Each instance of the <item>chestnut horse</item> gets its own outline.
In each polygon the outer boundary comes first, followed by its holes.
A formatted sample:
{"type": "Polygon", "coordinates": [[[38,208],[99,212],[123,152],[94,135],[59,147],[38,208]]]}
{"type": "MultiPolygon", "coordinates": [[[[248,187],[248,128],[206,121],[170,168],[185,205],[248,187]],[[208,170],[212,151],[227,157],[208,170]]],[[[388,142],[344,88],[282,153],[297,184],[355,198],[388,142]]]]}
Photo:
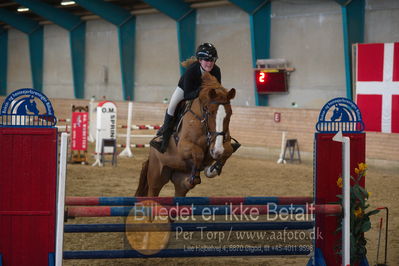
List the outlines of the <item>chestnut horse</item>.
{"type": "Polygon", "coordinates": [[[136,192],[136,196],[158,196],[163,186],[171,180],[174,184],[175,188],[175,196],[185,196],[189,190],[201,182],[200,173],[203,169],[206,177],[213,177],[220,173],[221,168],[233,152],[229,127],[230,118],[232,114],[230,100],[234,98],[236,93],[235,89],[227,90],[218,82],[216,78],[208,73],[204,73],[202,77],[202,86],[198,97],[192,101],[190,109],[184,115],[181,122],[178,133],[178,144],[176,145],[173,134],[166,152],[162,154],[151,146],[148,159],[143,165],[141,172],[139,184],[136,192]]]}

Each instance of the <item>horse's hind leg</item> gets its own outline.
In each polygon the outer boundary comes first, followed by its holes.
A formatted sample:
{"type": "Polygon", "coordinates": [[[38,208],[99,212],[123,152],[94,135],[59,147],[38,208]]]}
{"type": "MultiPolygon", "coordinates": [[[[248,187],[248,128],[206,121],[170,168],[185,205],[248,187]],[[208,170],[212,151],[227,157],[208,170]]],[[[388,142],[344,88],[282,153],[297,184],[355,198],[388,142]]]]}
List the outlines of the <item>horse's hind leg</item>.
{"type": "Polygon", "coordinates": [[[151,156],[150,161],[150,166],[148,170],[148,196],[153,197],[154,197],[158,196],[161,190],[165,184],[169,182],[171,174],[168,167],[164,167],[159,161],[157,158],[151,156]]]}
{"type": "Polygon", "coordinates": [[[190,186],[188,176],[189,178],[189,174],[180,172],[174,172],[172,177],[172,181],[174,185],[175,189],[175,197],[185,197],[187,193],[190,189],[188,187],[190,186]]]}

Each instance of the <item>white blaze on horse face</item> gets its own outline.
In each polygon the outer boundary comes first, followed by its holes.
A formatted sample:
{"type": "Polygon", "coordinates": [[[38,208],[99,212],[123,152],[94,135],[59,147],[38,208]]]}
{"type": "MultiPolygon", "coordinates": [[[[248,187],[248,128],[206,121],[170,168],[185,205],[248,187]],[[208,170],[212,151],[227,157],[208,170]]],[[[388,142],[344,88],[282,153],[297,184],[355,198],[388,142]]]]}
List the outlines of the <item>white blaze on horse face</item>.
{"type": "MultiPolygon", "coordinates": [[[[223,123],[226,116],[226,113],[224,105],[219,105],[216,116],[216,132],[223,132],[223,123]]],[[[215,142],[213,154],[215,155],[219,155],[223,154],[224,150],[223,143],[223,137],[222,135],[218,135],[215,142]]]]}

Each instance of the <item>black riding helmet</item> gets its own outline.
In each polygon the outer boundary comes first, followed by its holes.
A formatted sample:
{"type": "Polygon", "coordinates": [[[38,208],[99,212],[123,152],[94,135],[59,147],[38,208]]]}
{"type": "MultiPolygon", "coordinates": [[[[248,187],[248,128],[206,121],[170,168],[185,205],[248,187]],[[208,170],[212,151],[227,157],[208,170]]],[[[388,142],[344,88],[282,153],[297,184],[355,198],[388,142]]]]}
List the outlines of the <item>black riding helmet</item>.
{"type": "Polygon", "coordinates": [[[218,58],[217,50],[216,49],[214,45],[210,43],[204,43],[200,45],[199,45],[196,52],[196,56],[198,60],[216,61],[218,58]]]}

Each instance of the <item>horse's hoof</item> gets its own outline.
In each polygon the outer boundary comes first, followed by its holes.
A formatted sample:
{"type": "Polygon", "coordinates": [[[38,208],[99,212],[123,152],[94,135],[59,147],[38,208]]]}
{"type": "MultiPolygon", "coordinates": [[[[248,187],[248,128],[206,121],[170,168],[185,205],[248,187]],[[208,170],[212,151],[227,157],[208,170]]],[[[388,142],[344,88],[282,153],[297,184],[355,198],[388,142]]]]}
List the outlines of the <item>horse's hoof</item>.
{"type": "Polygon", "coordinates": [[[217,176],[218,173],[217,170],[213,169],[211,172],[211,167],[207,167],[204,169],[204,173],[207,178],[212,178],[216,176],[217,176]]]}
{"type": "Polygon", "coordinates": [[[187,183],[186,187],[189,189],[191,189],[195,187],[197,185],[201,183],[201,178],[199,177],[192,177],[194,178],[190,178],[187,183]]]}
{"type": "Polygon", "coordinates": [[[201,183],[201,178],[199,177],[195,177],[193,181],[194,185],[202,184],[201,183]]]}
{"type": "Polygon", "coordinates": [[[188,179],[184,182],[185,184],[186,189],[190,190],[194,188],[195,184],[194,183],[191,179],[188,179]]]}

